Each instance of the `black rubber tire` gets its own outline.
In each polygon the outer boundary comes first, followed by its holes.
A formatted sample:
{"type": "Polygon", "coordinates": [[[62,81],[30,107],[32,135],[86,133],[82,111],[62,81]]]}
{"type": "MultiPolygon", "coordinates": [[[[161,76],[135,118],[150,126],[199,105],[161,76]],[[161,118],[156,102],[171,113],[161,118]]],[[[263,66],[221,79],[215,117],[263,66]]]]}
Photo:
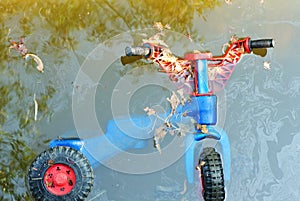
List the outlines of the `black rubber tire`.
{"type": "Polygon", "coordinates": [[[38,155],[31,165],[29,169],[28,178],[27,178],[29,189],[33,198],[37,201],[58,201],[64,200],[69,201],[73,200],[81,201],[85,200],[90,192],[93,186],[94,177],[93,170],[89,162],[85,156],[80,152],[76,150],[69,147],[61,146],[51,148],[38,155]],[[68,194],[60,196],[55,195],[49,192],[46,187],[43,179],[46,171],[52,164],[63,164],[67,165],[72,168],[76,176],[76,181],[74,186],[72,190],[68,194]]]}
{"type": "Polygon", "coordinates": [[[221,201],[225,200],[225,196],[224,177],[223,172],[222,161],[219,153],[217,153],[215,149],[211,147],[206,147],[200,155],[199,164],[199,166],[201,170],[201,175],[202,185],[203,189],[202,194],[205,201],[221,201]]]}

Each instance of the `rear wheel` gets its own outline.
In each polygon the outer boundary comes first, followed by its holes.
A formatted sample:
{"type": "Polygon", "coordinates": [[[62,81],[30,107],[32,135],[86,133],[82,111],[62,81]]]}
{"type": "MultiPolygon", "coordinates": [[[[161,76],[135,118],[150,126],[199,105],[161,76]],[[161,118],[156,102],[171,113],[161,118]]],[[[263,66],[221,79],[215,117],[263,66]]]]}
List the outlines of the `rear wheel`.
{"type": "Polygon", "coordinates": [[[202,190],[202,194],[205,201],[221,201],[225,200],[225,196],[224,179],[222,164],[221,158],[219,153],[217,153],[215,149],[211,147],[207,147],[209,148],[204,148],[203,152],[201,153],[198,166],[200,171],[201,176],[202,190]]]}
{"type": "Polygon", "coordinates": [[[94,177],[92,168],[89,162],[82,153],[69,147],[59,146],[47,150],[40,154],[33,162],[29,170],[28,181],[30,191],[34,199],[38,201],[75,200],[85,200],[92,188],[94,177]]]}

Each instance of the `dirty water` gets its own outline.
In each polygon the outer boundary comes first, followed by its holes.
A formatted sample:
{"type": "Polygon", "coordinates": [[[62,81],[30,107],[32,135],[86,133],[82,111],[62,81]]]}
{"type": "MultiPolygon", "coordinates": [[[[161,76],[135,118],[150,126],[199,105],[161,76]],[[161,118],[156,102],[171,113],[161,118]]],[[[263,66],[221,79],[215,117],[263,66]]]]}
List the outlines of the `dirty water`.
{"type": "MultiPolygon", "coordinates": [[[[88,56],[102,44],[114,43],[113,38],[129,32],[151,28],[155,21],[170,25],[171,30],[182,36],[184,43],[193,44],[179,49],[180,44],[172,41],[175,53],[183,54],[195,47],[204,50],[209,50],[215,55],[221,54],[221,47],[235,34],[241,37],[249,36],[253,38],[274,38],[276,42],[275,48],[268,51],[266,58],[247,54],[237,66],[223,93],[219,124],[226,130],[230,138],[232,163],[231,180],[226,187],[226,200],[263,201],[300,200],[300,182],[296,179],[300,172],[300,103],[300,75],[298,49],[300,30],[300,15],[298,11],[300,2],[291,0],[282,1],[259,0],[251,1],[233,0],[229,3],[220,0],[200,1],[169,1],[163,5],[151,0],[137,2],[129,0],[123,1],[89,0],[83,4],[79,1],[39,1],[1,0],[0,5],[1,10],[0,41],[0,89],[1,93],[0,106],[0,188],[0,200],[31,200],[26,187],[26,171],[33,158],[46,148],[49,140],[54,139],[75,128],[72,111],[72,99],[75,93],[83,93],[86,86],[76,86],[74,82],[82,65],[88,56]],[[19,53],[9,49],[9,40],[19,40],[19,36],[24,36],[27,49],[42,59],[44,66],[44,73],[40,73],[36,68],[36,63],[30,59],[25,60],[19,53]],[[38,111],[36,121],[34,96],[38,104],[38,111]],[[270,70],[264,68],[263,62],[270,62],[270,70]]],[[[136,175],[124,173],[102,166],[95,169],[95,182],[93,190],[87,200],[100,201],[129,201],[197,200],[194,186],[189,184],[184,192],[186,176],[184,170],[184,158],[182,157],[171,165],[157,172],[136,175]]],[[[139,71],[130,66],[123,67],[117,59],[109,67],[106,76],[96,85],[95,106],[99,123],[103,128],[112,115],[109,107],[112,90],[117,93],[119,89],[109,85],[132,73],[129,78],[132,83],[141,83],[141,79],[150,75],[167,82],[151,65],[143,65],[139,71]]],[[[170,95],[169,91],[153,84],[135,91],[128,91],[133,95],[128,109],[133,113],[141,113],[143,108],[150,104],[166,109],[167,105],[165,98],[170,95]],[[149,94],[155,90],[154,95],[149,94]]],[[[149,145],[145,151],[154,152],[153,148],[149,145]]],[[[140,38],[133,38],[135,44],[140,38]]],[[[144,153],[140,150],[136,153],[144,153]]]]}

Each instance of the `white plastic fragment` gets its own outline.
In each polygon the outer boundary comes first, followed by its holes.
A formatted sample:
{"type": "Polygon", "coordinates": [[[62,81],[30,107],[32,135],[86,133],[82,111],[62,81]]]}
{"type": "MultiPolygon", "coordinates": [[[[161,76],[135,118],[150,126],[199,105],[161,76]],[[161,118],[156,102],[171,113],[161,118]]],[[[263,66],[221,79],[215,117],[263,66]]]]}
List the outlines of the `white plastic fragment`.
{"type": "Polygon", "coordinates": [[[266,62],[266,60],[263,64],[264,69],[266,70],[270,70],[271,69],[270,64],[270,62],[266,62]]]}
{"type": "Polygon", "coordinates": [[[35,110],[34,115],[34,120],[37,121],[38,108],[38,104],[36,100],[36,96],[34,93],[34,104],[35,108],[34,112],[35,110]]]}
{"type": "Polygon", "coordinates": [[[44,66],[42,61],[38,56],[34,54],[29,53],[25,55],[25,59],[27,59],[29,56],[32,57],[37,64],[36,68],[38,68],[36,69],[43,73],[44,71],[44,66]]]}

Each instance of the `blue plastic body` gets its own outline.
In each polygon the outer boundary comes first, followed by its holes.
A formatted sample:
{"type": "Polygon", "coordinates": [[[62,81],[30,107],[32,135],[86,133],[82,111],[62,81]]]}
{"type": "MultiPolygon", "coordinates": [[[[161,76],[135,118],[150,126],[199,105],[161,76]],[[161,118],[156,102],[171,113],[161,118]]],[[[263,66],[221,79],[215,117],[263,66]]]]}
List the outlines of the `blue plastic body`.
{"type": "MultiPolygon", "coordinates": [[[[184,113],[193,118],[198,124],[207,125],[208,133],[203,133],[199,130],[195,130],[195,134],[190,134],[186,136],[186,144],[192,146],[186,146],[185,161],[186,176],[189,183],[194,182],[195,171],[201,150],[201,145],[200,141],[206,138],[214,138],[221,146],[224,176],[225,181],[230,181],[230,167],[231,163],[230,158],[230,147],[228,137],[224,130],[214,125],[217,123],[217,97],[214,95],[209,95],[207,67],[207,60],[197,60],[195,63],[196,72],[198,73],[198,93],[204,95],[198,96],[192,96],[190,102],[181,107],[178,107],[176,112],[178,115],[170,120],[172,124],[180,123],[182,119],[177,117],[184,113]]],[[[144,148],[147,144],[151,128],[147,129],[147,125],[152,123],[150,119],[146,114],[128,119],[121,119],[110,120],[107,125],[105,134],[89,139],[84,139],[72,138],[52,140],[50,143],[50,147],[61,146],[68,146],[80,151],[87,157],[93,167],[97,167],[101,162],[117,154],[121,151],[131,149],[137,149],[144,148]],[[133,124],[132,122],[137,125],[144,125],[140,127],[145,130],[132,129],[129,127],[124,130],[119,129],[118,125],[122,124],[124,126],[133,124]],[[130,131],[130,136],[128,136],[124,131],[130,131]],[[90,153],[92,153],[98,157],[94,158],[90,153]]],[[[163,114],[166,116],[169,114],[163,114]]]]}
{"type": "Polygon", "coordinates": [[[205,125],[215,125],[217,122],[217,97],[214,95],[208,95],[206,96],[195,96],[191,97],[191,102],[183,107],[183,110],[187,112],[187,115],[193,117],[198,124],[205,125]]]}
{"type": "MultiPolygon", "coordinates": [[[[100,135],[96,137],[86,139],[72,138],[65,138],[53,140],[50,143],[50,147],[61,146],[67,146],[75,149],[82,152],[87,158],[91,164],[94,168],[100,165],[101,162],[123,151],[130,149],[140,149],[146,147],[148,143],[149,133],[147,130],[147,124],[150,125],[151,121],[147,115],[144,115],[129,119],[122,118],[108,121],[106,128],[106,133],[100,135]],[[130,128],[133,122],[136,126],[134,130],[130,128]],[[126,132],[127,130],[131,130],[130,137],[126,132]],[[120,125],[124,129],[120,130],[120,125]],[[140,129],[137,127],[140,126],[140,129]]],[[[76,131],[73,131],[74,134],[72,132],[68,132],[67,136],[77,135],[76,131]]],[[[91,131],[85,131],[90,133],[91,131]]],[[[149,130],[151,129],[149,126],[149,130]]]]}
{"type": "Polygon", "coordinates": [[[208,75],[207,60],[196,60],[195,62],[195,66],[198,78],[198,93],[201,94],[207,94],[209,92],[208,81],[208,75]]]}

